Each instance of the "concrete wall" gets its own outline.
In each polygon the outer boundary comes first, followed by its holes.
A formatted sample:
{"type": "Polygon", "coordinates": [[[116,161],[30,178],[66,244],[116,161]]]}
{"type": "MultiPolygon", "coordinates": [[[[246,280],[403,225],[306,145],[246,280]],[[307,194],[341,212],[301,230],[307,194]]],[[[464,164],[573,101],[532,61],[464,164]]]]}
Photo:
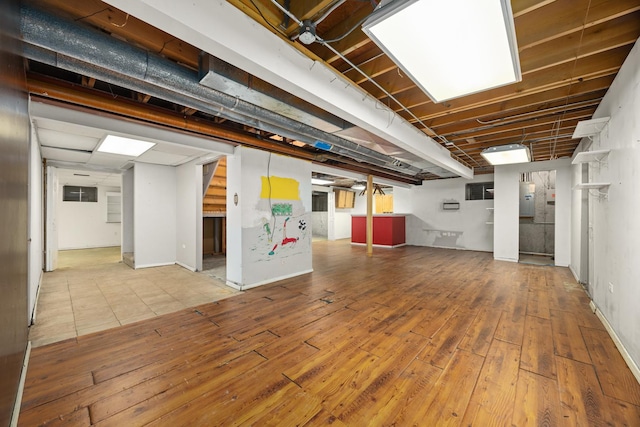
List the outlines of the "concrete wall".
{"type": "Polygon", "coordinates": [[[556,266],[568,266],[571,258],[571,203],[572,199],[571,188],[571,170],[570,159],[559,159],[550,161],[497,166],[495,167],[494,194],[494,259],[517,262],[519,258],[519,190],[520,175],[523,173],[534,172],[542,170],[556,170],[555,241],[554,250],[556,266]]]}
{"type": "Polygon", "coordinates": [[[318,212],[312,212],[311,216],[312,220],[312,227],[313,237],[324,238],[328,238],[328,212],[316,211],[318,212]]]}
{"type": "Polygon", "coordinates": [[[62,200],[63,189],[60,185],[57,216],[58,220],[58,246],[59,250],[79,249],[117,246],[121,245],[121,223],[106,223],[107,209],[107,192],[121,192],[120,187],[112,187],[98,186],[98,202],[67,202],[62,200]]]}
{"type": "MultiPolygon", "coordinates": [[[[549,204],[549,200],[555,193],[555,171],[540,171],[527,174],[527,180],[534,185],[533,200],[533,210],[531,217],[523,217],[523,210],[521,205],[520,212],[519,247],[519,252],[543,254],[554,254],[555,247],[555,199],[549,204]]],[[[522,193],[519,200],[522,204],[522,193]]]]}
{"type": "MultiPolygon", "coordinates": [[[[588,278],[591,297],[622,345],[637,368],[640,363],[640,269],[637,264],[640,259],[640,222],[638,218],[640,207],[639,186],[640,164],[640,46],[637,42],[593,116],[593,118],[610,117],[608,124],[595,138],[589,150],[610,149],[609,156],[600,163],[594,162],[589,167],[588,177],[590,182],[606,182],[611,184],[608,189],[600,190],[605,194],[599,194],[597,190],[591,190],[589,197],[589,221],[593,232],[589,249],[592,253],[588,256],[592,261],[588,278]]],[[[580,197],[574,197],[574,209],[581,211],[574,218],[584,218],[584,207],[580,197]]],[[[572,242],[575,249],[588,237],[582,227],[581,240],[572,242]]],[[[573,166],[575,179],[581,175],[581,166],[573,166]]],[[[576,262],[573,266],[573,271],[584,271],[576,262]]],[[[577,261],[579,257],[575,253],[572,262],[577,261]]]]}
{"type": "Polygon", "coordinates": [[[330,216],[329,212],[331,209],[336,210],[333,206],[333,198],[332,201],[332,206],[329,205],[329,195],[330,189],[324,186],[312,185],[313,192],[326,193],[327,201],[327,211],[314,211],[311,213],[312,223],[312,233],[313,237],[328,239],[330,226],[333,227],[333,221],[329,222],[330,216]]]}

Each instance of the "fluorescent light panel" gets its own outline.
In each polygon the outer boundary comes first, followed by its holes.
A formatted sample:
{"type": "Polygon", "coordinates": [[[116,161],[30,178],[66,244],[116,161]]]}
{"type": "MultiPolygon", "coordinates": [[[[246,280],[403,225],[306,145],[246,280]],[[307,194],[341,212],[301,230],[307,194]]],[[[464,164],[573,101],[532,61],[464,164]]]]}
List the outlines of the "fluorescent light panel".
{"type": "Polygon", "coordinates": [[[132,157],[137,157],[139,156],[157,144],[151,142],[134,139],[112,135],[107,135],[97,150],[97,151],[107,153],[122,155],[132,157]]]}
{"type": "Polygon", "coordinates": [[[312,178],[311,180],[312,184],[317,185],[324,185],[333,184],[334,182],[329,180],[325,180],[316,178],[312,178]]]}
{"type": "Polygon", "coordinates": [[[512,144],[508,145],[487,148],[480,153],[491,165],[500,165],[509,164],[530,162],[530,153],[528,147],[521,144],[512,144]]]}
{"type": "Polygon", "coordinates": [[[510,0],[396,0],[372,15],[363,26],[363,31],[436,103],[520,81],[521,74],[510,0]]]}

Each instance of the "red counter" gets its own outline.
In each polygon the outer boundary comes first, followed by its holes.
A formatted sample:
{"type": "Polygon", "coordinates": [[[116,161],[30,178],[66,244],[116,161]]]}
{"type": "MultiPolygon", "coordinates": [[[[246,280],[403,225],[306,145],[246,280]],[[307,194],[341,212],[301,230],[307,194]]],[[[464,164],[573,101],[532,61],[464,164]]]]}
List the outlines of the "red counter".
{"type": "MultiPolygon", "coordinates": [[[[402,246],[406,243],[405,238],[405,215],[400,215],[378,214],[373,216],[373,245],[379,246],[390,247],[402,246]]],[[[352,244],[366,244],[366,215],[352,215],[352,244]]]]}

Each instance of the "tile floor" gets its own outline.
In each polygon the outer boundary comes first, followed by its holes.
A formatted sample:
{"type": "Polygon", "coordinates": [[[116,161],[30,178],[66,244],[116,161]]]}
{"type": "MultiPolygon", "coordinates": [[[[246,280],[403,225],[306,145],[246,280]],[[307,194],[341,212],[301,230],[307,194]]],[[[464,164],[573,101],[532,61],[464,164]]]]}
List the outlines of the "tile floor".
{"type": "Polygon", "coordinates": [[[176,265],[134,270],[120,262],[120,247],[81,250],[59,251],[58,270],[44,273],[36,309],[36,322],[30,329],[29,339],[34,347],[119,326],[225,298],[239,293],[211,275],[192,272],[176,265]]]}

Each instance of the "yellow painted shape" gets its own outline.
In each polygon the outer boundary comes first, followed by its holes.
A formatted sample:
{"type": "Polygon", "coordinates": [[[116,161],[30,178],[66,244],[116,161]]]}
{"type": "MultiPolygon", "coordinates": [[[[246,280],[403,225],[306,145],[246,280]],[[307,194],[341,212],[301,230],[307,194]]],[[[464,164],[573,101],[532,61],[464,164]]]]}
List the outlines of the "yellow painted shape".
{"type": "Polygon", "coordinates": [[[286,178],[274,176],[268,177],[262,176],[261,178],[262,184],[260,197],[264,199],[299,200],[300,200],[299,189],[299,183],[297,180],[290,178],[286,178]]]}

